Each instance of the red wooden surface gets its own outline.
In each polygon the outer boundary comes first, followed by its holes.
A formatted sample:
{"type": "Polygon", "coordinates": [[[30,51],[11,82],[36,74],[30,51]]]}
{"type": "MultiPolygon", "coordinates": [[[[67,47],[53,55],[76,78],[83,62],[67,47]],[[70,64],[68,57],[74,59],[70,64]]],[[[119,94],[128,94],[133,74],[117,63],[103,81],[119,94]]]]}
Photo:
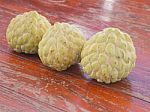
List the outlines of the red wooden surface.
{"type": "Polygon", "coordinates": [[[150,38],[150,0],[0,0],[0,112],[58,112],[62,111],[73,112],[122,112],[150,112],[150,38]],[[132,36],[137,52],[137,61],[136,66],[127,79],[110,85],[107,85],[88,79],[81,69],[79,65],[75,65],[68,69],[67,71],[59,72],[54,71],[42,65],[37,55],[29,55],[14,53],[8,46],[5,36],[6,29],[10,20],[18,14],[31,10],[36,10],[48,18],[53,23],[57,21],[64,22],[68,22],[74,24],[82,30],[86,38],[90,38],[94,33],[101,30],[106,27],[112,26],[117,27],[127,32],[132,36]]]}

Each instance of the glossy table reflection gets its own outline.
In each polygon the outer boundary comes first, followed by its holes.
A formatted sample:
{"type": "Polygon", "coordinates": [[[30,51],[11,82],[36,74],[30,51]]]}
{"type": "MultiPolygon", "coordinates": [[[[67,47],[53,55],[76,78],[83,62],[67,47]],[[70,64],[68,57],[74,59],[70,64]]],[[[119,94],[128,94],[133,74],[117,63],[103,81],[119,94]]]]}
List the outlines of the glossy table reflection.
{"type": "Polygon", "coordinates": [[[62,111],[69,112],[140,112],[149,112],[150,110],[150,36],[150,0],[77,0],[0,0],[0,112],[58,112],[62,111]],[[68,69],[67,71],[59,72],[54,71],[49,68],[42,65],[37,55],[29,55],[14,53],[8,46],[5,36],[7,26],[10,20],[18,14],[31,10],[36,10],[48,18],[51,23],[59,21],[62,22],[68,22],[80,28],[87,39],[95,33],[109,26],[117,27],[131,35],[135,44],[137,53],[137,61],[135,69],[131,73],[128,78],[122,81],[109,85],[102,84],[88,78],[86,74],[83,73],[81,68],[79,65],[75,65],[68,69]]]}

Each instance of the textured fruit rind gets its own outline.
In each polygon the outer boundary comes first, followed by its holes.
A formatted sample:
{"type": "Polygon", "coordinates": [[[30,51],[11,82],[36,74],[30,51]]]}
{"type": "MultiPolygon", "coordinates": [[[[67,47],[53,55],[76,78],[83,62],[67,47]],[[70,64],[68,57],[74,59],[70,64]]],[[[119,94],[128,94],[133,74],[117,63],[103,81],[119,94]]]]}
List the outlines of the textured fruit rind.
{"type": "Polygon", "coordinates": [[[136,58],[136,54],[134,46],[132,40],[128,34],[123,32],[116,28],[107,28],[102,31],[97,33],[90,39],[85,43],[83,49],[81,53],[81,66],[83,67],[83,71],[87,73],[91,78],[95,79],[99,82],[109,83],[118,81],[122,79],[127,77],[130,72],[135,65],[136,58]]]}
{"type": "Polygon", "coordinates": [[[43,38],[40,42],[39,45],[39,51],[38,49],[39,56],[44,65],[51,67],[51,68],[56,70],[59,71],[65,70],[72,65],[80,61],[80,55],[83,45],[85,41],[85,39],[82,35],[80,31],[75,27],[74,26],[67,23],[56,23],[49,29],[48,29],[43,38]]]}
{"type": "Polygon", "coordinates": [[[11,48],[17,52],[22,52],[26,53],[33,54],[38,52],[38,46],[39,42],[42,38],[42,37],[45,33],[47,29],[51,26],[47,19],[43,16],[39,14],[35,11],[29,11],[31,12],[26,12],[22,14],[18,15],[10,21],[10,25],[9,23],[6,33],[6,36],[8,43],[11,48]]]}

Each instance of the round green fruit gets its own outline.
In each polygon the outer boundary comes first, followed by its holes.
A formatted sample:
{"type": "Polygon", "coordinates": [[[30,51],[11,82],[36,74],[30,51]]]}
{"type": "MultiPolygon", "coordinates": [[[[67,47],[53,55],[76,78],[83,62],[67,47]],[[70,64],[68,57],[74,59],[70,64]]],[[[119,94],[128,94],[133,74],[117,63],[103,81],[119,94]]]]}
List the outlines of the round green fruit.
{"type": "Polygon", "coordinates": [[[81,53],[81,66],[83,67],[83,71],[87,73],[91,78],[95,79],[99,82],[110,83],[115,82],[127,77],[130,72],[135,65],[136,58],[136,54],[134,46],[132,40],[128,34],[121,31],[117,28],[107,28],[102,31],[97,33],[85,43],[83,49],[81,53]]]}
{"type": "Polygon", "coordinates": [[[43,38],[39,44],[39,51],[38,49],[39,56],[43,64],[56,70],[59,71],[65,70],[72,65],[79,62],[80,60],[80,54],[82,49],[85,42],[85,38],[84,38],[79,30],[75,27],[74,26],[67,23],[55,23],[50,29],[49,28],[43,38]]]}
{"type": "Polygon", "coordinates": [[[17,15],[16,17],[11,20],[9,25],[8,26],[6,33],[6,37],[9,45],[13,50],[20,53],[22,52],[32,54],[34,54],[38,52],[38,45],[41,40],[47,29],[51,26],[47,19],[43,16],[39,14],[35,11],[29,11],[31,12],[26,12],[22,14],[17,15]]]}

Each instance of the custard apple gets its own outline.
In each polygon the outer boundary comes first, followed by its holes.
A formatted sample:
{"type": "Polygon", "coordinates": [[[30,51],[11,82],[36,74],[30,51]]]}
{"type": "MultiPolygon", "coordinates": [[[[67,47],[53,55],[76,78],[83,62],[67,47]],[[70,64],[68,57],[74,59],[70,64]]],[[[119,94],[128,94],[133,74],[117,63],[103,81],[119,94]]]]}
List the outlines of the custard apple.
{"type": "Polygon", "coordinates": [[[65,70],[72,65],[79,62],[80,60],[80,54],[84,44],[85,40],[85,39],[79,30],[74,26],[67,23],[61,23],[57,22],[50,28],[49,28],[40,42],[39,45],[38,53],[41,60],[43,64],[56,70],[59,71],[65,70]]]}
{"type": "Polygon", "coordinates": [[[107,28],[102,31],[97,33],[85,43],[83,49],[81,53],[81,63],[80,63],[83,68],[83,71],[88,74],[90,78],[96,79],[98,82],[111,83],[115,82],[127,77],[130,72],[135,65],[136,58],[136,54],[134,46],[132,41],[129,35],[128,34],[121,31],[117,28],[107,28]]]}
{"type": "Polygon", "coordinates": [[[9,25],[8,26],[6,33],[6,37],[9,45],[13,50],[20,53],[21,52],[32,54],[34,54],[38,52],[38,46],[39,42],[42,38],[48,28],[51,26],[47,19],[43,16],[39,14],[35,11],[29,11],[31,12],[26,12],[22,14],[17,15],[16,17],[11,20],[9,25]]]}

